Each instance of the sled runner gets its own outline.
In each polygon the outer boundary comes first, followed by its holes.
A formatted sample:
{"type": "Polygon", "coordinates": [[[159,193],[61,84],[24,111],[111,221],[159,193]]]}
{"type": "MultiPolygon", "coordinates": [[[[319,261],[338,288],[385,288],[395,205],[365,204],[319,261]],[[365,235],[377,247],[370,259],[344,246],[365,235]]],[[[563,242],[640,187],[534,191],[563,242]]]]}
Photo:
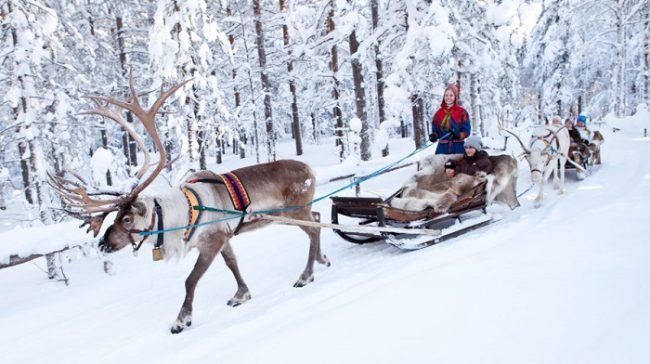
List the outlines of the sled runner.
{"type": "Polygon", "coordinates": [[[399,196],[403,190],[399,190],[386,199],[362,197],[331,197],[332,201],[331,220],[333,224],[340,224],[341,216],[356,219],[359,226],[396,227],[404,229],[426,229],[439,231],[439,235],[435,236],[404,232],[398,233],[387,231],[365,233],[345,231],[334,228],[334,232],[349,242],[360,244],[383,241],[401,249],[414,250],[423,248],[457,236],[495,221],[485,210],[486,204],[485,182],[460,196],[447,212],[439,213],[430,208],[420,211],[410,211],[393,207],[389,204],[392,199],[399,196]]]}

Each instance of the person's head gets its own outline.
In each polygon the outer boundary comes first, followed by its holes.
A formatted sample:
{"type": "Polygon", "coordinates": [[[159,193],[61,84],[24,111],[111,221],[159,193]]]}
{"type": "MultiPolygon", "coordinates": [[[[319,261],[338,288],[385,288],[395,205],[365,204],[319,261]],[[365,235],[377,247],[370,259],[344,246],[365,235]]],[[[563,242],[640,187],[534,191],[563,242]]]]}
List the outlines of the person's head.
{"type": "Polygon", "coordinates": [[[456,162],[453,160],[448,160],[445,164],[444,169],[445,167],[445,174],[450,177],[453,177],[455,174],[456,162]]]}
{"type": "Polygon", "coordinates": [[[474,156],[477,152],[482,150],[482,144],[480,136],[476,135],[469,136],[464,142],[465,154],[470,157],[474,156]]]}
{"type": "Polygon", "coordinates": [[[556,125],[560,125],[562,124],[562,120],[561,120],[560,116],[556,115],[551,119],[551,123],[556,125]]]}
{"type": "Polygon", "coordinates": [[[571,129],[573,126],[573,121],[569,118],[567,118],[564,123],[565,127],[569,129],[571,129]]]}
{"type": "Polygon", "coordinates": [[[587,119],[585,115],[579,115],[576,121],[575,127],[585,127],[585,125],[587,121],[587,119]]]}
{"type": "Polygon", "coordinates": [[[456,104],[458,103],[459,89],[457,85],[453,84],[448,84],[446,88],[445,87],[444,98],[444,103],[448,105],[456,104]]]}

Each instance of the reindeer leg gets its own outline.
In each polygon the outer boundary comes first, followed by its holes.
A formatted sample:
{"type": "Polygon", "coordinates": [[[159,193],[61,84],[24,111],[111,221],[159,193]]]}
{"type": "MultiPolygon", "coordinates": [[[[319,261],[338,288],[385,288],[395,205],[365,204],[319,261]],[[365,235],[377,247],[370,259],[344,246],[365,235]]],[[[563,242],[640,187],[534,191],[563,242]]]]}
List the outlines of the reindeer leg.
{"type": "MultiPolygon", "coordinates": [[[[329,266],[330,264],[326,256],[321,253],[320,248],[320,228],[316,227],[299,226],[309,236],[310,242],[309,254],[307,264],[305,269],[298,279],[294,284],[294,287],[303,287],[314,280],[313,273],[313,267],[314,261],[318,259],[319,263],[329,266]]],[[[315,216],[309,211],[306,213],[296,217],[299,219],[309,221],[315,221],[315,216]]]]}
{"type": "MultiPolygon", "coordinates": [[[[318,241],[319,239],[318,248],[318,252],[316,256],[316,261],[321,264],[329,267],[331,264],[329,260],[326,255],[322,254],[320,240],[320,228],[318,231],[318,241]]],[[[321,213],[312,211],[311,213],[313,218],[313,221],[318,222],[322,221],[321,220],[320,214],[321,213]]]]}
{"type": "Polygon", "coordinates": [[[183,304],[175,322],[170,330],[173,334],[180,333],[186,327],[191,326],[192,307],[195,289],[198,282],[207,270],[222,247],[226,242],[225,236],[221,235],[211,244],[205,244],[199,248],[200,253],[192,271],[185,282],[186,294],[183,304]]]}
{"type": "Polygon", "coordinates": [[[544,179],[539,183],[540,185],[539,191],[538,195],[534,201],[534,207],[537,208],[541,207],[543,199],[544,185],[544,179]]]}
{"type": "Polygon", "coordinates": [[[509,185],[506,188],[507,203],[511,210],[515,209],[515,208],[520,206],[520,204],[517,197],[516,186],[516,179],[514,178],[510,181],[509,185]]]}
{"type": "Polygon", "coordinates": [[[558,191],[558,194],[564,194],[566,191],[564,187],[565,185],[565,174],[566,162],[566,158],[560,157],[559,160],[560,165],[559,168],[559,173],[560,183],[558,191]]]}
{"type": "MultiPolygon", "coordinates": [[[[559,168],[561,168],[557,165],[561,163],[560,162],[559,158],[558,160],[551,162],[554,163],[554,168],[552,169],[553,173],[553,186],[554,190],[558,190],[559,191],[561,188],[560,181],[559,168]]],[[[561,192],[557,192],[560,193],[562,193],[561,192]]]]}
{"type": "Polygon", "coordinates": [[[240,273],[237,262],[236,257],[232,248],[229,242],[226,242],[221,250],[221,254],[228,268],[230,269],[234,276],[238,286],[238,288],[235,294],[227,303],[228,306],[235,307],[240,305],[248,300],[250,300],[251,296],[248,288],[240,273]]]}

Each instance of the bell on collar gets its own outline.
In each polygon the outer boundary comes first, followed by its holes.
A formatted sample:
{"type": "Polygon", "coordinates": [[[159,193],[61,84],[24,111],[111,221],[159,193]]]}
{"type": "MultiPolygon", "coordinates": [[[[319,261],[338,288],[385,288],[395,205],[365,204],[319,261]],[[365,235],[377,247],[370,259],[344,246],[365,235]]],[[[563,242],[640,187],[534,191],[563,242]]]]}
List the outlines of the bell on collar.
{"type": "Polygon", "coordinates": [[[163,259],[163,253],[160,247],[154,247],[152,250],[152,255],[153,261],[159,261],[163,259]]]}

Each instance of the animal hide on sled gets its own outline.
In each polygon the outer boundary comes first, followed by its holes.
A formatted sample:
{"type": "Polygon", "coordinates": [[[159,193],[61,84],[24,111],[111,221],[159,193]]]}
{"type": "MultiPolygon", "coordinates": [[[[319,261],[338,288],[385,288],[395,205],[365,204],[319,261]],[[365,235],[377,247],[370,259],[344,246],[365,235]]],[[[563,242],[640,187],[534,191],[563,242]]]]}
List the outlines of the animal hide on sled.
{"type": "Polygon", "coordinates": [[[442,213],[447,211],[453,203],[457,201],[458,197],[487,180],[487,174],[480,172],[473,176],[461,173],[451,178],[445,179],[441,181],[436,181],[433,174],[429,173],[427,168],[414,176],[415,180],[405,186],[400,197],[393,198],[390,203],[392,207],[413,211],[419,211],[430,208],[437,212],[442,213]]]}
{"type": "Polygon", "coordinates": [[[450,179],[444,172],[444,165],[447,160],[459,160],[463,155],[433,155],[420,160],[418,168],[420,169],[405,185],[401,196],[391,200],[391,206],[407,210],[418,211],[430,207],[439,212],[445,212],[457,199],[459,195],[470,190],[475,186],[487,180],[486,189],[487,193],[486,202],[489,206],[493,201],[507,204],[512,210],[520,205],[516,195],[517,173],[517,162],[514,157],[507,155],[498,155],[489,157],[493,165],[493,172],[489,175],[482,174],[477,176],[472,176],[460,174],[450,179]]]}

